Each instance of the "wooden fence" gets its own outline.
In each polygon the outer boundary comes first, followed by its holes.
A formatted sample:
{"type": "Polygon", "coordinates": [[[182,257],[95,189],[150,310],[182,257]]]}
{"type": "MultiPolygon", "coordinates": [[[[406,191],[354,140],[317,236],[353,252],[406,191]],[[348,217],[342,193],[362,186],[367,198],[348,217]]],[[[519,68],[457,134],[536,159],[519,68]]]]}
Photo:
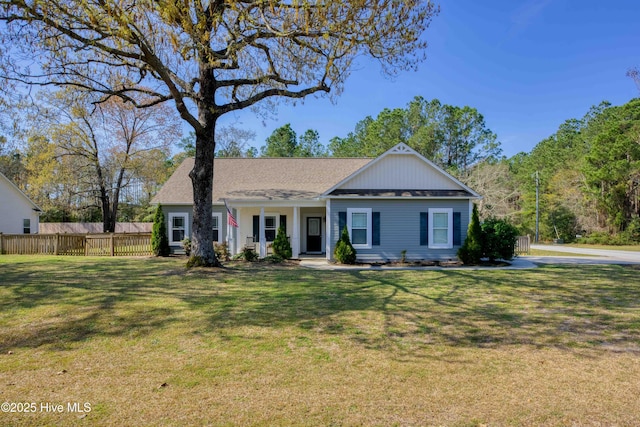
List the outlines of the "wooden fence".
{"type": "Polygon", "coordinates": [[[151,244],[151,233],[116,234],[112,233],[98,234],[44,234],[22,235],[8,235],[0,233],[0,254],[24,254],[90,256],[147,256],[152,255],[151,244]]]}
{"type": "Polygon", "coordinates": [[[530,252],[530,238],[527,234],[527,236],[518,236],[515,247],[515,254],[518,255],[529,254],[530,252]]]}
{"type": "MultiPolygon", "coordinates": [[[[51,223],[39,222],[39,233],[46,234],[66,233],[73,234],[99,234],[103,233],[103,223],[51,223]]],[[[151,233],[153,223],[143,223],[139,222],[121,223],[119,222],[115,224],[115,234],[128,233],[151,233]]]]}

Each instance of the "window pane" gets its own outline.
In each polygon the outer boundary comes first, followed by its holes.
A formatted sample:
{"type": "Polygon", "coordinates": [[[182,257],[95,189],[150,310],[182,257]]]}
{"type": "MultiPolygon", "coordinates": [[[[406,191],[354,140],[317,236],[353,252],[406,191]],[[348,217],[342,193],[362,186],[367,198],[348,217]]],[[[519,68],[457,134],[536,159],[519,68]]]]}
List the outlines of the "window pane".
{"type": "Polygon", "coordinates": [[[177,242],[182,241],[184,238],[184,230],[180,230],[174,229],[172,232],[172,241],[177,242]]]}
{"type": "Polygon", "coordinates": [[[269,216],[265,217],[265,228],[275,228],[276,218],[273,216],[269,216]]]}
{"type": "Polygon", "coordinates": [[[213,230],[213,240],[214,242],[218,242],[219,240],[219,231],[217,230],[213,230]]]}
{"type": "Polygon", "coordinates": [[[217,229],[219,228],[218,221],[218,216],[213,216],[212,218],[212,222],[213,226],[212,227],[213,229],[217,229]]]}
{"type": "Polygon", "coordinates": [[[448,214],[446,213],[433,213],[434,228],[447,228],[448,226],[448,214]]]}
{"type": "Polygon", "coordinates": [[[173,228],[184,228],[184,217],[179,216],[175,216],[174,218],[173,216],[173,228]]]}
{"type": "Polygon", "coordinates": [[[446,229],[434,229],[433,232],[433,243],[436,244],[448,244],[448,230],[446,229]]]}
{"type": "Polygon", "coordinates": [[[276,232],[275,230],[265,230],[265,240],[271,242],[275,240],[276,232]]]}
{"type": "Polygon", "coordinates": [[[367,230],[365,229],[352,229],[352,244],[367,244],[367,230]]]}
{"type": "Polygon", "coordinates": [[[353,213],[352,216],[352,228],[366,228],[367,226],[367,214],[365,213],[353,213]]]}
{"type": "Polygon", "coordinates": [[[320,234],[320,220],[316,218],[310,218],[308,221],[309,229],[308,234],[311,236],[319,236],[320,234]]]}

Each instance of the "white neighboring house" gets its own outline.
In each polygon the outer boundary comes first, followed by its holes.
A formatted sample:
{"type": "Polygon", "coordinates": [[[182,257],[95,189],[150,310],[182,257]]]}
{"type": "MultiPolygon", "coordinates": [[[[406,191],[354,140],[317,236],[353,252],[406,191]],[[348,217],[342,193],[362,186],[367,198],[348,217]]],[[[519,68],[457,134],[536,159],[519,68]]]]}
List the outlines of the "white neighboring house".
{"type": "Polygon", "coordinates": [[[36,234],[39,230],[39,216],[41,209],[34,203],[14,184],[0,172],[0,233],[9,234],[36,234]]]}

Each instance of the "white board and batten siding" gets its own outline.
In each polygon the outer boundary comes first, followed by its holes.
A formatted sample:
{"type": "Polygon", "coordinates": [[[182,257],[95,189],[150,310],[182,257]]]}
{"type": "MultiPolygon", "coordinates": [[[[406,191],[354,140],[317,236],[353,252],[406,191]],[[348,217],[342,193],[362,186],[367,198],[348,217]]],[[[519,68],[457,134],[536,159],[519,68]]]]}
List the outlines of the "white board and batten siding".
{"type": "Polygon", "coordinates": [[[338,187],[340,189],[405,189],[409,190],[424,189],[453,190],[462,190],[461,186],[437,169],[415,156],[403,154],[390,154],[355,175],[338,187]]]}
{"type": "Polygon", "coordinates": [[[378,212],[380,223],[379,235],[381,244],[358,250],[357,259],[363,261],[387,261],[400,259],[404,250],[408,260],[442,260],[455,259],[459,245],[454,244],[452,248],[437,248],[421,243],[421,213],[429,213],[430,209],[446,210],[460,219],[460,242],[464,241],[470,219],[471,209],[471,200],[480,196],[475,192],[409,147],[400,143],[343,181],[327,192],[331,200],[329,235],[331,239],[329,247],[332,252],[340,235],[339,218],[341,212],[346,212],[350,209],[371,209],[372,214],[378,212]],[[422,194],[417,195],[397,196],[397,194],[404,194],[402,190],[421,190],[422,194]],[[369,190],[394,190],[387,194],[383,192],[379,194],[369,190]],[[331,197],[333,191],[335,196],[331,197]]]}
{"type": "Polygon", "coordinates": [[[0,233],[7,234],[36,234],[39,230],[39,215],[40,209],[16,186],[7,178],[0,173],[0,233]]]}

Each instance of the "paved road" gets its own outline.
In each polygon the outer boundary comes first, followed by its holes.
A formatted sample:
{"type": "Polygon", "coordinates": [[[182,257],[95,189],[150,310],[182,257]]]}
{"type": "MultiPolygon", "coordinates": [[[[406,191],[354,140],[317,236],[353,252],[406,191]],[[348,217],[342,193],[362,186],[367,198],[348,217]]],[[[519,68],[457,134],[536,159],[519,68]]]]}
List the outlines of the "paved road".
{"type": "Polygon", "coordinates": [[[613,263],[640,263],[640,252],[628,251],[569,247],[560,245],[532,245],[531,248],[534,249],[559,252],[568,252],[567,257],[559,256],[552,256],[548,257],[542,256],[528,256],[522,257],[536,262],[551,263],[573,262],[578,263],[595,263],[600,264],[604,263],[608,264],[613,263]],[[580,253],[580,257],[575,255],[580,253]]]}

